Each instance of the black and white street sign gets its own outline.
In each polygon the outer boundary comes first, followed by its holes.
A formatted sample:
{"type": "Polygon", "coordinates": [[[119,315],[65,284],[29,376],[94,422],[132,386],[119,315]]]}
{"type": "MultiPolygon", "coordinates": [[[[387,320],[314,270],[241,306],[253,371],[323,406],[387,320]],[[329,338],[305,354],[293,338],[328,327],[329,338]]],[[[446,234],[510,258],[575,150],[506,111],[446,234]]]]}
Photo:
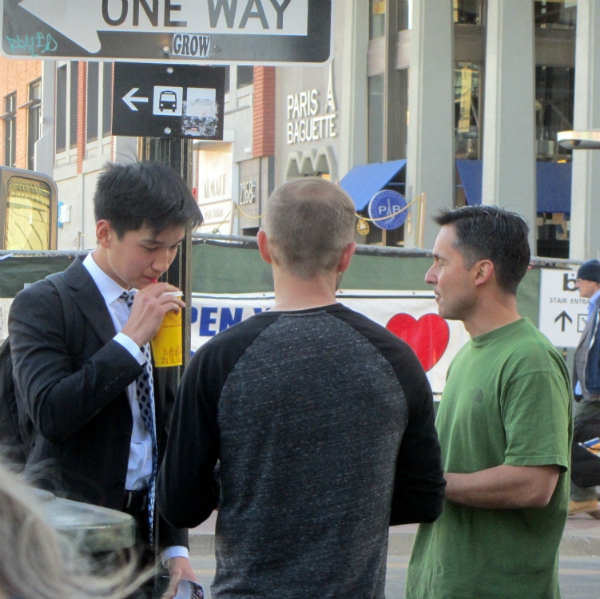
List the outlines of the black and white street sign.
{"type": "Polygon", "coordinates": [[[539,328],[545,334],[556,347],[565,348],[576,347],[578,343],[586,321],[589,299],[581,298],[575,286],[576,280],[576,270],[541,269],[539,328]]]}
{"type": "Polygon", "coordinates": [[[112,134],[129,136],[223,140],[225,67],[218,67],[137,63],[115,63],[113,103],[113,121],[112,134]]]}
{"type": "Polygon", "coordinates": [[[186,63],[194,62],[209,64],[226,63],[286,65],[317,64],[326,62],[331,58],[332,48],[333,0],[0,0],[2,7],[2,52],[6,57],[186,63]]]}

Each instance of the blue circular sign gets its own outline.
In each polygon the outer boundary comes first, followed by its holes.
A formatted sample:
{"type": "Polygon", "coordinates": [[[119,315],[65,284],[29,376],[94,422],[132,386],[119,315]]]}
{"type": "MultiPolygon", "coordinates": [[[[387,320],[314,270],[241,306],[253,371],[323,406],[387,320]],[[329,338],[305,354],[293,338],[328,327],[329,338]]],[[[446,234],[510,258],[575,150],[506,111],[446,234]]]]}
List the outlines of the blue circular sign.
{"type": "Polygon", "coordinates": [[[373,221],[374,225],[382,229],[391,230],[399,228],[405,221],[407,217],[407,211],[403,210],[407,204],[405,198],[398,192],[391,190],[382,190],[374,195],[370,201],[368,207],[369,217],[372,219],[383,219],[373,221]]]}

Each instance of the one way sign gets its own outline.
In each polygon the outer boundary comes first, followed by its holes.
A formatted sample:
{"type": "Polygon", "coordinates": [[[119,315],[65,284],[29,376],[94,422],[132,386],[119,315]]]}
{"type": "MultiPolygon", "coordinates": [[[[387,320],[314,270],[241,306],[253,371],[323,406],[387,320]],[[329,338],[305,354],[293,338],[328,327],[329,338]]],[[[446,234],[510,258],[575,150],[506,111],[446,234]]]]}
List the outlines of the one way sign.
{"type": "Polygon", "coordinates": [[[0,0],[2,8],[2,52],[6,57],[66,59],[195,63],[296,64],[312,65],[327,62],[332,55],[333,0],[0,0]]]}
{"type": "Polygon", "coordinates": [[[223,140],[225,67],[217,67],[127,63],[115,63],[113,103],[113,135],[223,140]]]}

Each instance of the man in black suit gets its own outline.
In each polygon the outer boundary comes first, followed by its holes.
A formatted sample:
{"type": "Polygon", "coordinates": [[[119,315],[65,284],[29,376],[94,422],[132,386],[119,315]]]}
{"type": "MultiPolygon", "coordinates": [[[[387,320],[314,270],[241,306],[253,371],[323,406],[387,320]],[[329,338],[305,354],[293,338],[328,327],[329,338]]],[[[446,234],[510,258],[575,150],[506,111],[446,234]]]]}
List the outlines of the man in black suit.
{"type": "Polygon", "coordinates": [[[168,311],[185,307],[173,285],[156,282],[176,257],[188,224],[194,227],[202,222],[201,212],[182,178],[169,168],[151,161],[124,165],[110,164],[99,178],[94,199],[97,248],[83,259],[77,259],[63,274],[73,302],[73,315],[82,337],[81,352],[67,346],[62,302],[53,284],[43,279],[20,292],[14,300],[8,317],[16,392],[20,413],[33,423],[35,439],[24,470],[35,484],[68,498],[124,511],[134,516],[138,527],[138,543],[150,563],[161,548],[161,559],[171,572],[172,594],[180,577],[196,580],[188,559],[187,530],[173,528],[156,515],[153,491],[157,468],[162,460],[175,392],[175,374],[171,368],[153,368],[146,348],[168,311]],[[146,374],[146,381],[153,381],[153,392],[139,386],[146,374]]]}

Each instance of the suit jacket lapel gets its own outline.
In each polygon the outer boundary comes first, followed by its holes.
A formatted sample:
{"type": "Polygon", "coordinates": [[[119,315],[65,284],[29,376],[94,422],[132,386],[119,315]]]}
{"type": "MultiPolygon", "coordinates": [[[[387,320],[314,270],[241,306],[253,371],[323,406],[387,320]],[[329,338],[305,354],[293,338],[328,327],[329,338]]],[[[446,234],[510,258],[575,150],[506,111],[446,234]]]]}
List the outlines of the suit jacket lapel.
{"type": "Polygon", "coordinates": [[[94,281],[82,263],[83,258],[78,257],[69,267],[65,272],[65,279],[70,288],[72,289],[73,299],[93,330],[95,331],[103,343],[107,343],[114,337],[116,333],[112,319],[109,313],[104,300],[94,281]]]}

